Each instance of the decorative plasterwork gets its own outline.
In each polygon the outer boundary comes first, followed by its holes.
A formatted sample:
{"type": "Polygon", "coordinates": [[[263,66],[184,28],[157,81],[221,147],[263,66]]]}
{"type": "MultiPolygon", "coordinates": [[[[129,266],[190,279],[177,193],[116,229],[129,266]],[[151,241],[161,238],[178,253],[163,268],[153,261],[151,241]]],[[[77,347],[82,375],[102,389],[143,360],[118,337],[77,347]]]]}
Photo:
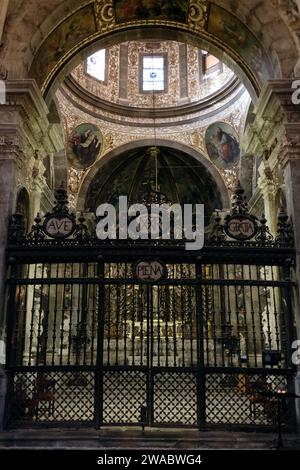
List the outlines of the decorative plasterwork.
{"type": "Polygon", "coordinates": [[[189,5],[188,19],[188,23],[191,27],[197,31],[202,31],[206,29],[208,18],[208,14],[209,2],[206,0],[190,0],[189,5]]]}
{"type": "Polygon", "coordinates": [[[114,28],[115,24],[115,12],[112,0],[95,0],[94,6],[95,12],[96,21],[98,29],[102,33],[107,32],[114,28]]]}
{"type": "Polygon", "coordinates": [[[85,172],[84,170],[78,170],[74,168],[70,167],[68,170],[68,190],[70,205],[74,210],[76,206],[77,197],[82,180],[84,176],[85,172]]]}
{"type": "MultiPolygon", "coordinates": [[[[65,96],[58,92],[57,96],[65,134],[65,140],[66,144],[74,128],[80,124],[89,122],[98,126],[101,130],[103,137],[103,145],[98,160],[111,151],[133,142],[137,142],[146,139],[154,139],[152,126],[147,129],[135,127],[126,127],[126,122],[121,125],[112,124],[83,112],[70,103],[65,96]]],[[[196,150],[208,159],[204,139],[205,133],[208,126],[213,122],[217,120],[223,121],[233,126],[240,137],[244,128],[244,122],[248,105],[249,98],[239,98],[234,107],[230,107],[206,121],[202,120],[193,126],[176,126],[176,128],[166,128],[157,129],[157,139],[169,140],[172,145],[178,143],[185,144],[186,146],[196,150]]],[[[78,192],[85,174],[85,172],[69,168],[69,181],[68,186],[72,207],[76,209],[76,204],[78,192]]],[[[232,169],[220,171],[221,174],[229,190],[234,187],[234,184],[237,178],[239,168],[237,166],[232,169]]]]}
{"type": "MultiPolygon", "coordinates": [[[[71,76],[82,88],[103,100],[119,104],[120,100],[119,91],[119,82],[122,81],[126,90],[126,107],[151,109],[153,105],[153,93],[140,93],[140,81],[142,74],[141,68],[142,64],[141,58],[143,54],[163,54],[167,60],[167,88],[165,92],[155,94],[155,108],[166,108],[181,105],[180,84],[180,43],[175,41],[130,41],[125,44],[128,52],[128,66],[124,71],[120,62],[120,51],[124,43],[109,48],[107,65],[108,80],[104,84],[85,73],[85,63],[80,64],[72,71],[71,76]]],[[[234,73],[224,64],[222,73],[213,77],[200,81],[199,60],[200,51],[196,46],[186,45],[186,62],[185,66],[188,71],[187,90],[187,97],[188,103],[194,103],[209,99],[209,95],[214,95],[229,86],[234,77],[234,73]]]]}
{"type": "Polygon", "coordinates": [[[219,169],[220,172],[225,182],[225,184],[229,192],[233,193],[236,187],[238,179],[239,179],[239,163],[237,163],[233,168],[229,169],[219,169]]]}
{"type": "Polygon", "coordinates": [[[35,79],[44,93],[48,93],[53,80],[64,68],[68,61],[97,40],[105,37],[106,43],[112,46],[115,42],[107,33],[118,33],[118,42],[139,37],[139,29],[152,26],[164,28],[169,27],[180,35],[187,33],[193,36],[193,40],[201,45],[204,41],[216,51],[224,51],[234,63],[239,65],[243,70],[243,77],[247,76],[249,87],[254,94],[266,80],[275,76],[270,57],[265,51],[260,41],[256,39],[248,27],[229,12],[219,7],[212,2],[201,0],[182,1],[177,9],[173,8],[172,0],[166,1],[159,5],[161,12],[156,14],[149,1],[142,12],[133,1],[134,14],[127,17],[123,6],[123,16],[122,21],[117,21],[115,11],[112,0],[95,0],[72,13],[69,17],[60,19],[49,35],[45,37],[37,50],[30,66],[29,76],[35,79]]]}

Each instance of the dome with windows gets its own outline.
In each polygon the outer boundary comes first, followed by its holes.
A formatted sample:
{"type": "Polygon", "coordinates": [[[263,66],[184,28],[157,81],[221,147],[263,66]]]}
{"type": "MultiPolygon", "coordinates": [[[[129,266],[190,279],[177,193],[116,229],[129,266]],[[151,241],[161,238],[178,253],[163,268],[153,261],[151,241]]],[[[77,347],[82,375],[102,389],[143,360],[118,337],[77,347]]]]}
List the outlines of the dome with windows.
{"type": "Polygon", "coordinates": [[[72,83],[72,87],[77,86],[84,92],[103,101],[134,108],[166,108],[184,106],[191,104],[202,103],[210,99],[216,100],[219,95],[223,96],[227,89],[238,81],[233,71],[213,55],[192,45],[175,41],[150,41],[132,41],[118,44],[106,49],[100,49],[90,55],[72,71],[69,79],[72,83]]]}

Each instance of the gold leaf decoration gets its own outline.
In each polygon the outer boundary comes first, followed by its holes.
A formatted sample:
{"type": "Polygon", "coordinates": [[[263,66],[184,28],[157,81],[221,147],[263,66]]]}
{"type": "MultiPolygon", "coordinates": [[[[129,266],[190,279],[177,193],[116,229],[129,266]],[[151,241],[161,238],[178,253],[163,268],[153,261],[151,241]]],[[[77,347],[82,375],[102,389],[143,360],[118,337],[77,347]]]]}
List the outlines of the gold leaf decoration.
{"type": "Polygon", "coordinates": [[[95,10],[95,14],[98,30],[101,32],[105,32],[110,30],[114,28],[115,24],[115,11],[113,3],[113,0],[95,0],[94,6],[95,10]]]}
{"type": "Polygon", "coordinates": [[[188,19],[188,24],[197,31],[201,31],[206,29],[208,18],[208,10],[209,2],[206,0],[190,0],[189,6],[188,19]]]}

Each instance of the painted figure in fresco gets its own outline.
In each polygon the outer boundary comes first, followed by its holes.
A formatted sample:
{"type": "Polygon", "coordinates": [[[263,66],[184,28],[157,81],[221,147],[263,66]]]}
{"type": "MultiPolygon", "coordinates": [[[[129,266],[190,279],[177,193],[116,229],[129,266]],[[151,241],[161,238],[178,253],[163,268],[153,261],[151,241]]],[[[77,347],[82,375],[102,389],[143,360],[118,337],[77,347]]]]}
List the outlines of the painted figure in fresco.
{"type": "Polygon", "coordinates": [[[221,127],[217,127],[215,133],[211,136],[209,144],[210,144],[210,149],[217,158],[217,163],[222,164],[226,166],[233,163],[239,155],[240,151],[239,144],[235,137],[222,129],[221,127]]]}
{"type": "Polygon", "coordinates": [[[70,144],[73,152],[76,157],[76,162],[79,166],[86,167],[92,164],[96,159],[99,152],[101,143],[96,133],[91,130],[93,129],[88,129],[82,132],[78,131],[74,133],[70,141],[70,144]]]}
{"type": "Polygon", "coordinates": [[[172,0],[161,2],[161,0],[116,0],[115,3],[116,16],[118,21],[125,21],[129,19],[148,19],[167,18],[174,21],[185,21],[187,12],[187,0],[172,0]]]}

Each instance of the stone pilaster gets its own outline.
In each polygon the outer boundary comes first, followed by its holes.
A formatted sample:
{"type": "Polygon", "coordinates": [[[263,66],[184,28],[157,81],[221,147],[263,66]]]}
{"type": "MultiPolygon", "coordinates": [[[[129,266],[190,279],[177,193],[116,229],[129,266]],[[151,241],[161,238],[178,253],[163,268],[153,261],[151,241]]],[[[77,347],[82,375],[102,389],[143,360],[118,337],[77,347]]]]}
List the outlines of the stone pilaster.
{"type": "Polygon", "coordinates": [[[277,230],[278,214],[278,206],[276,196],[278,188],[274,180],[271,175],[268,175],[268,167],[267,169],[263,163],[260,169],[259,186],[263,198],[264,206],[264,210],[265,216],[268,222],[268,226],[272,234],[275,235],[277,230]]]}
{"type": "MultiPolygon", "coordinates": [[[[14,134],[11,127],[10,133],[5,135],[4,132],[3,126],[0,126],[0,132],[1,136],[0,141],[0,305],[3,306],[3,297],[5,273],[5,253],[8,227],[9,223],[9,219],[12,212],[15,200],[16,187],[17,183],[17,162],[22,152],[20,145],[19,134],[15,128],[14,134]]],[[[0,315],[0,328],[2,331],[3,319],[3,315],[0,315]]],[[[7,127],[6,125],[5,131],[7,131],[7,127]]],[[[3,338],[1,334],[0,339],[3,338]]]]}
{"type": "Polygon", "coordinates": [[[46,192],[49,199],[49,189],[43,175],[45,169],[43,160],[47,155],[59,152],[63,147],[62,135],[59,129],[59,125],[49,122],[49,111],[34,80],[6,80],[6,104],[0,106],[0,343],[0,430],[3,424],[3,417],[6,389],[6,379],[3,365],[4,361],[5,323],[3,307],[4,303],[4,286],[6,263],[5,255],[7,242],[7,232],[11,215],[15,209],[17,190],[24,187],[29,194],[31,219],[40,208],[42,194],[46,192]]]}
{"type": "MultiPolygon", "coordinates": [[[[253,153],[262,157],[262,162],[260,166],[260,173],[259,186],[264,199],[264,204],[269,225],[274,231],[278,207],[278,202],[275,197],[279,189],[284,189],[287,205],[287,210],[293,224],[294,230],[296,253],[296,278],[300,289],[300,106],[292,103],[292,80],[270,81],[262,92],[248,126],[246,134],[247,144],[245,150],[253,153]]],[[[297,334],[300,340],[300,300],[299,293],[299,288],[295,299],[297,334]]],[[[300,391],[300,367],[295,382],[296,393],[300,391]]],[[[300,404],[297,402],[297,420],[300,428],[300,404]]],[[[291,355],[293,351],[291,347],[291,355]]]]}

